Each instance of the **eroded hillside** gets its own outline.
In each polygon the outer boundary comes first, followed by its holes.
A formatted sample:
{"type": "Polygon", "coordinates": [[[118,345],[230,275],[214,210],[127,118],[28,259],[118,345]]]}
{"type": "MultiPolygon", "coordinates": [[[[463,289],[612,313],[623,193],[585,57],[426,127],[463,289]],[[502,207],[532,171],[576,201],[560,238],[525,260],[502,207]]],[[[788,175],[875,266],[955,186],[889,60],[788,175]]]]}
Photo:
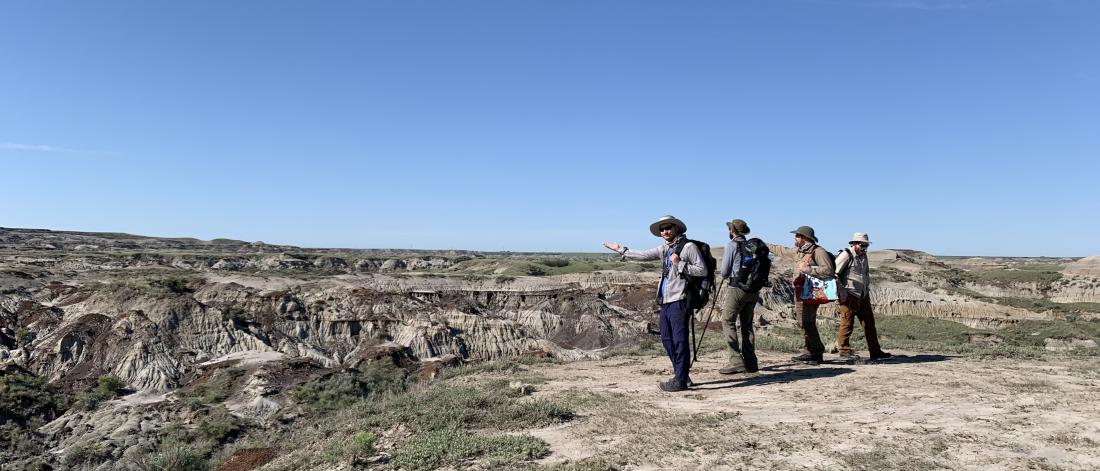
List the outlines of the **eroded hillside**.
{"type": "MultiPolygon", "coordinates": [[[[1,393],[22,405],[0,415],[6,446],[3,459],[15,466],[45,465],[93,469],[153,469],[148,456],[167,456],[176,444],[203,444],[193,452],[205,463],[226,459],[222,454],[263,433],[306,426],[345,405],[332,397],[373,398],[405,391],[465,364],[512,357],[553,359],[558,362],[592,360],[650,349],[654,340],[656,264],[624,262],[608,254],[493,254],[469,252],[314,250],[228,240],[163,239],[124,235],[0,229],[0,361],[4,366],[1,393]]],[[[875,308],[878,315],[943,322],[953,350],[965,353],[977,345],[984,352],[1091,352],[1097,347],[1091,331],[1075,331],[1072,322],[1088,322],[1100,313],[1100,285],[1091,259],[944,259],[908,250],[872,251],[875,308]],[[1016,333],[1047,323],[1027,339],[1016,333]]],[[[793,291],[786,281],[793,273],[794,260],[779,254],[770,287],[763,291],[757,312],[764,348],[791,349],[793,291]]],[[[416,435],[393,434],[391,448],[405,446],[416,435]]],[[[390,466],[383,461],[350,460],[355,467],[390,466]]],[[[829,324],[836,311],[825,305],[821,323],[829,324]]]]}

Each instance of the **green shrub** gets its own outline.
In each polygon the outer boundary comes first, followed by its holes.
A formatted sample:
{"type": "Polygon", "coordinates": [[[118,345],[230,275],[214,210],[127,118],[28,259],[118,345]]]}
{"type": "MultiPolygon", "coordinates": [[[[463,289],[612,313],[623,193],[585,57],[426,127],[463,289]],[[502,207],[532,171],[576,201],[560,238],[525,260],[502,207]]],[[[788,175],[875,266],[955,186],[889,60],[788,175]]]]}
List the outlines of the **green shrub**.
{"type": "Polygon", "coordinates": [[[541,263],[549,267],[565,267],[571,264],[568,259],[560,258],[552,258],[548,259],[541,260],[541,263]]]}
{"type": "Polygon", "coordinates": [[[200,399],[203,404],[214,404],[222,402],[229,397],[233,383],[233,374],[232,370],[221,369],[214,372],[201,384],[195,386],[189,395],[200,399]]]}
{"type": "Polygon", "coordinates": [[[119,379],[111,375],[105,375],[99,377],[97,380],[97,385],[94,391],[96,398],[101,401],[109,400],[118,396],[123,384],[119,379]]]}
{"type": "Polygon", "coordinates": [[[444,429],[418,434],[396,452],[388,465],[392,468],[413,471],[438,469],[443,467],[456,465],[469,459],[484,456],[493,462],[501,464],[540,458],[549,454],[549,446],[543,441],[529,435],[513,436],[481,436],[459,429],[444,429]]]}
{"type": "Polygon", "coordinates": [[[183,278],[173,277],[152,281],[150,285],[164,289],[176,295],[182,295],[192,293],[195,291],[190,286],[191,280],[183,278]]]}
{"type": "Polygon", "coordinates": [[[205,471],[209,468],[206,458],[207,452],[194,445],[174,440],[166,440],[159,446],[157,450],[144,464],[143,468],[150,471],[205,471]]]}
{"type": "Polygon", "coordinates": [[[197,437],[211,441],[215,443],[221,443],[239,434],[241,429],[237,419],[223,406],[219,405],[208,409],[207,414],[198,421],[194,432],[197,437]]]}
{"type": "Polygon", "coordinates": [[[36,376],[17,374],[0,374],[0,402],[3,406],[3,412],[0,412],[0,421],[10,421],[20,427],[35,427],[58,417],[68,409],[70,400],[54,387],[36,376]]]}
{"type": "Polygon", "coordinates": [[[544,426],[569,420],[574,416],[573,410],[565,405],[542,399],[520,400],[497,390],[482,390],[474,388],[449,385],[437,385],[415,394],[404,395],[389,403],[387,412],[394,423],[404,423],[419,431],[450,429],[459,429],[464,427],[489,428],[508,430],[544,426]]]}
{"type": "Polygon", "coordinates": [[[358,373],[351,371],[340,372],[326,378],[296,387],[292,392],[292,396],[298,401],[320,411],[331,411],[343,409],[359,401],[372,396],[395,394],[405,390],[408,383],[406,371],[391,365],[372,364],[362,372],[358,373]]]}
{"type": "Polygon", "coordinates": [[[71,468],[75,468],[102,462],[109,458],[109,454],[99,446],[82,441],[78,441],[66,449],[61,461],[65,465],[71,468]]]}
{"type": "Polygon", "coordinates": [[[374,444],[376,440],[376,435],[370,432],[360,431],[353,436],[354,448],[359,456],[371,456],[374,452],[374,444]]]}

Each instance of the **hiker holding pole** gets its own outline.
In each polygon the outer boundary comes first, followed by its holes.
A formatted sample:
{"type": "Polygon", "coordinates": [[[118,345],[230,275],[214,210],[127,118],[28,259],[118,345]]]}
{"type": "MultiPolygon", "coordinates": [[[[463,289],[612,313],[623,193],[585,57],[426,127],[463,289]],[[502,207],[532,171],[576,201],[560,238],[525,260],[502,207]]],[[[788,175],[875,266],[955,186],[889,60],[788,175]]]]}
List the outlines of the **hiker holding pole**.
{"type": "Polygon", "coordinates": [[[738,283],[743,260],[743,251],[746,241],[745,235],[750,234],[750,228],[743,219],[734,219],[726,223],[730,238],[719,267],[722,282],[730,285],[723,305],[722,316],[722,323],[727,345],[729,349],[729,360],[726,366],[719,369],[719,374],[753,373],[758,371],[758,361],[755,352],[755,338],[753,321],[754,311],[759,291],[743,289],[738,283]]]}
{"type": "Polygon", "coordinates": [[[692,318],[691,306],[689,297],[687,276],[700,277],[707,275],[707,267],[699,247],[685,236],[686,224],[672,216],[664,216],[650,226],[650,232],[666,242],[660,246],[645,250],[634,250],[613,242],[605,242],[603,246],[627,258],[638,260],[663,260],[662,276],[657,291],[657,302],[659,306],[659,324],[662,342],[673,367],[674,377],[658,385],[660,389],[667,392],[685,391],[692,384],[689,376],[690,360],[689,326],[692,318]]]}

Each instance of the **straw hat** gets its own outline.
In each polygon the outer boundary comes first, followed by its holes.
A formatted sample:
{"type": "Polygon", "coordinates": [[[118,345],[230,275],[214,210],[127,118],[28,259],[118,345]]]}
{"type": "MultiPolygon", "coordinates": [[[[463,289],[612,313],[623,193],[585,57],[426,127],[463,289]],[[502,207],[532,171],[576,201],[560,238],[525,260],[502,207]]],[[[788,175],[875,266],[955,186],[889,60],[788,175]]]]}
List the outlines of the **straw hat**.
{"type": "Polygon", "coordinates": [[[869,245],[871,243],[867,234],[861,232],[857,232],[853,234],[853,235],[849,243],[851,244],[856,243],[865,243],[869,245]]]}

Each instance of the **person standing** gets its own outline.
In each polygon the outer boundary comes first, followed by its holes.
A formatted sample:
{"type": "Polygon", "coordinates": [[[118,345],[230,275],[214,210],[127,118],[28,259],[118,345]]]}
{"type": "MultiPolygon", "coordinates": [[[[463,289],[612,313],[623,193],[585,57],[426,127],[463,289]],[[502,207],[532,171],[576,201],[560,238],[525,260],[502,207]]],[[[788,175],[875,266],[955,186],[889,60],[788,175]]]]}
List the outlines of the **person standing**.
{"type": "MultiPolygon", "coordinates": [[[[801,259],[795,279],[800,280],[804,276],[808,275],[821,279],[827,279],[835,277],[835,267],[833,259],[825,249],[819,246],[813,228],[809,226],[801,226],[792,232],[797,253],[801,259]]],[[[801,354],[791,358],[792,360],[812,364],[816,364],[822,361],[825,348],[820,338],[817,326],[817,313],[819,305],[803,303],[797,294],[801,289],[800,283],[795,282],[795,312],[799,314],[799,321],[803,334],[803,348],[801,354]]]]}
{"type": "Polygon", "coordinates": [[[746,291],[737,284],[742,262],[741,250],[746,242],[745,236],[750,233],[750,228],[743,219],[734,219],[726,223],[730,239],[726,247],[720,266],[720,278],[729,285],[723,308],[722,323],[727,345],[730,351],[727,365],[719,369],[720,374],[752,373],[758,371],[758,362],[755,352],[754,343],[755,339],[753,322],[754,310],[758,297],[758,291],[746,291]]]}
{"type": "Polygon", "coordinates": [[[890,353],[882,351],[876,329],[873,311],[870,301],[870,282],[867,250],[870,244],[869,237],[866,233],[855,232],[849,243],[849,248],[841,252],[835,259],[838,287],[843,290],[839,308],[840,318],[837,338],[839,355],[842,359],[853,360],[858,358],[851,347],[849,341],[854,328],[854,320],[858,319],[863,329],[871,361],[893,357],[890,353]]]}
{"type": "Polygon", "coordinates": [[[692,383],[689,376],[690,360],[689,326],[692,316],[687,290],[688,284],[684,276],[703,276],[707,274],[707,269],[699,248],[685,237],[687,225],[673,216],[665,216],[650,225],[650,233],[664,240],[664,244],[648,250],[634,250],[613,242],[605,242],[603,246],[628,258],[636,260],[663,260],[662,274],[657,291],[657,302],[659,306],[659,325],[663,345],[673,367],[674,377],[658,385],[661,390],[669,392],[686,391],[692,383]]]}

